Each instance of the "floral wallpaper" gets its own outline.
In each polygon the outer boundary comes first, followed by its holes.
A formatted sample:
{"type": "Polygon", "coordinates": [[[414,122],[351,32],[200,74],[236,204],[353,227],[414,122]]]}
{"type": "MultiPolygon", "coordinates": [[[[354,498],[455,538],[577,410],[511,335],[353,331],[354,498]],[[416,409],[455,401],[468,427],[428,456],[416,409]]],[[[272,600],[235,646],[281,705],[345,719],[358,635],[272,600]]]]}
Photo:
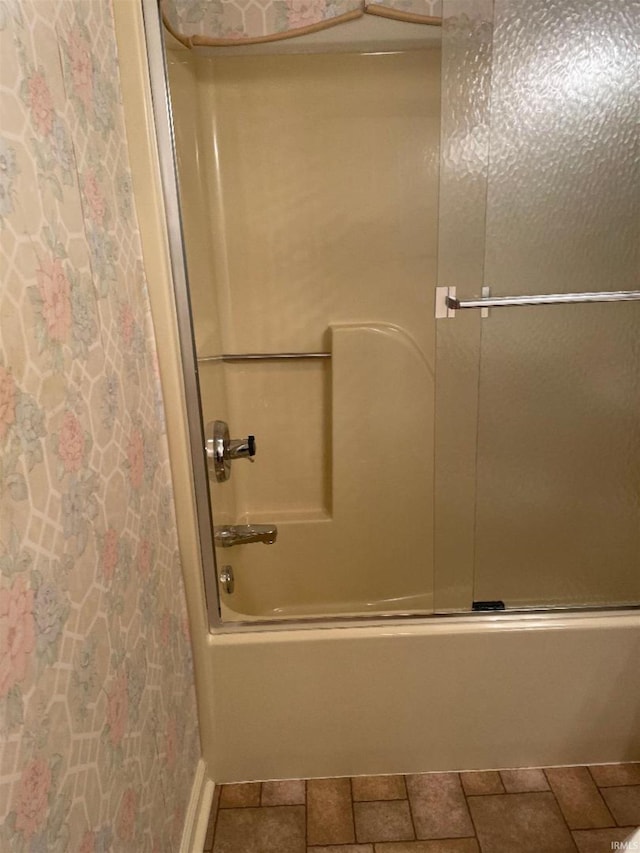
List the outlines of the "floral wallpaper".
{"type": "Polygon", "coordinates": [[[370,0],[365,0],[365,12],[368,5],[375,5],[387,7],[391,11],[399,14],[406,13],[423,17],[430,17],[441,18],[443,14],[443,4],[442,0],[370,0]]]}
{"type": "Polygon", "coordinates": [[[173,851],[179,848],[186,806],[200,753],[190,646],[176,536],[172,490],[155,347],[128,163],[111,3],[86,0],[3,0],[0,4],[0,234],[2,265],[0,316],[0,850],[27,853],[134,851],[173,851]]]}
{"type": "Polygon", "coordinates": [[[425,17],[439,17],[442,13],[442,0],[375,0],[371,3],[367,0],[247,0],[169,0],[162,0],[162,7],[165,20],[174,34],[187,41],[194,37],[194,44],[200,38],[235,42],[241,42],[264,37],[277,37],[281,34],[323,23],[349,13],[365,13],[368,5],[384,6],[395,12],[416,14],[425,17]]]}

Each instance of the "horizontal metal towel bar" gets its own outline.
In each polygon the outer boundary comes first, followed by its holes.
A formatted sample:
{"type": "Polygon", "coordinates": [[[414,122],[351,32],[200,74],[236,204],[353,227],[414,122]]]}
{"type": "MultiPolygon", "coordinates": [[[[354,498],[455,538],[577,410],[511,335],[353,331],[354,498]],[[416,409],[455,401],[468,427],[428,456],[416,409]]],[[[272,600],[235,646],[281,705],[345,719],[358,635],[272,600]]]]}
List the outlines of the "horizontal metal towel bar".
{"type": "Polygon", "coordinates": [[[592,292],[557,294],[548,294],[529,296],[486,297],[478,299],[462,300],[448,294],[445,300],[447,308],[455,310],[477,308],[484,309],[489,308],[527,305],[566,304],[602,302],[640,301],[640,291],[614,291],[610,292],[592,292]]]}
{"type": "Polygon", "coordinates": [[[256,361],[267,361],[287,359],[292,360],[323,359],[327,359],[331,358],[331,352],[287,352],[285,353],[249,353],[223,354],[216,356],[199,357],[197,361],[201,363],[214,361],[231,362],[256,361]]]}

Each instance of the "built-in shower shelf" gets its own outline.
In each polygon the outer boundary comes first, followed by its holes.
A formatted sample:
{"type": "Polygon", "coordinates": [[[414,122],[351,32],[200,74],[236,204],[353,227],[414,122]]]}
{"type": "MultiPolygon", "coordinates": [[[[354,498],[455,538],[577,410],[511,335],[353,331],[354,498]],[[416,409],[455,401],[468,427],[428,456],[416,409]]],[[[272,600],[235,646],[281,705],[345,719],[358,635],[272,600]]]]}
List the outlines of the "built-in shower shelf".
{"type": "Polygon", "coordinates": [[[308,351],[310,352],[274,352],[252,353],[224,353],[219,355],[207,356],[202,356],[197,358],[198,363],[222,362],[229,363],[283,361],[293,361],[323,359],[331,359],[331,352],[308,351]]]}
{"type": "Polygon", "coordinates": [[[332,521],[332,515],[327,511],[313,507],[311,508],[296,508],[295,510],[287,509],[277,509],[267,510],[243,514],[238,520],[238,524],[278,522],[278,524],[285,523],[293,525],[297,524],[320,523],[327,523],[332,521]]]}

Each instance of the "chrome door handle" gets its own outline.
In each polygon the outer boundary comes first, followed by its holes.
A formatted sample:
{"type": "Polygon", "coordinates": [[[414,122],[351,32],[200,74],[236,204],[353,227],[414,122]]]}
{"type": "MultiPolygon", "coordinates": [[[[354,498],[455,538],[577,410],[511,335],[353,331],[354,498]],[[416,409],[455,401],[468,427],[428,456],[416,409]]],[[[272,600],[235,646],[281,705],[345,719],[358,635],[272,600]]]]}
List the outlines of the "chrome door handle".
{"type": "Polygon", "coordinates": [[[610,292],[592,292],[557,294],[547,294],[531,296],[491,297],[472,300],[460,300],[451,296],[446,296],[446,303],[448,307],[456,310],[461,309],[550,304],[571,304],[580,303],[603,302],[635,301],[640,300],[640,291],[612,291],[610,292]]]}
{"type": "Polygon", "coordinates": [[[436,292],[436,318],[453,317],[456,310],[471,309],[484,309],[500,307],[531,306],[553,304],[570,304],[606,302],[640,301],[640,290],[626,291],[589,292],[493,297],[488,295],[489,288],[483,287],[483,298],[465,300],[457,298],[454,287],[437,287],[436,292]]]}

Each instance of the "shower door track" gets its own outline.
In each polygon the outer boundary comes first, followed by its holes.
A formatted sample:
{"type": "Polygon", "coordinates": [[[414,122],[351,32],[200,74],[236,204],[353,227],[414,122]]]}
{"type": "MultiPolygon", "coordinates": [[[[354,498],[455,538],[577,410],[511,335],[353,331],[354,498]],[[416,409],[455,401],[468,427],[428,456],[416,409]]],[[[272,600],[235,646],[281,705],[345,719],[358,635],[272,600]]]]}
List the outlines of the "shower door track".
{"type": "Polygon", "coordinates": [[[294,630],[369,628],[435,623],[460,623],[470,625],[474,619],[497,626],[523,621],[532,625],[538,624],[538,620],[571,619],[587,616],[594,618],[610,615],[630,615],[640,612],[640,604],[614,604],[609,605],[564,605],[509,608],[502,611],[473,611],[469,610],[437,611],[431,613],[391,612],[374,614],[350,615],[326,615],[266,619],[262,618],[228,621],[221,620],[215,628],[215,634],[254,633],[294,630]]]}

